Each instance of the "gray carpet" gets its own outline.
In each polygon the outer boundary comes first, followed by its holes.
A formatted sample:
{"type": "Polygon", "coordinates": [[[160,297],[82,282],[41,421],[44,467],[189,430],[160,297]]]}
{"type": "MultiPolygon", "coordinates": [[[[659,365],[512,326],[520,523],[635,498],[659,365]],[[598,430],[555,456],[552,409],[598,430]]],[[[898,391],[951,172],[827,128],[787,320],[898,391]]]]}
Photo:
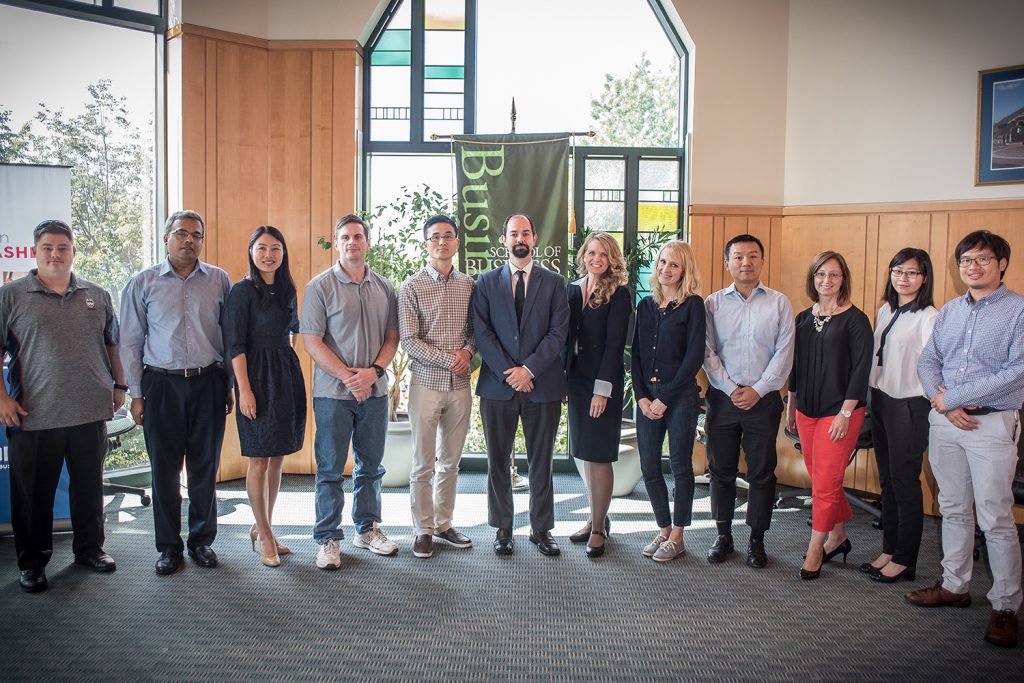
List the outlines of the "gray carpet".
{"type": "MultiPolygon", "coordinates": [[[[58,535],[48,573],[52,587],[42,594],[25,595],[18,589],[13,540],[0,539],[0,558],[7,579],[0,583],[0,611],[4,622],[0,675],[5,681],[50,680],[297,680],[518,681],[547,680],[784,680],[788,681],[1021,680],[1022,651],[997,649],[981,641],[990,610],[984,596],[992,579],[979,567],[969,609],[924,610],[903,603],[902,591],[932,583],[938,575],[938,524],[927,519],[917,582],[877,586],[856,570],[859,563],[875,558],[881,541],[868,516],[858,512],[848,528],[854,549],[847,563],[828,564],[820,581],[803,582],[796,576],[809,531],[804,510],[777,511],[767,541],[772,564],[761,572],[744,567],[741,554],[723,565],[710,566],[703,557],[716,532],[708,517],[707,487],[698,485],[694,526],[687,532],[688,555],[661,566],[639,555],[655,528],[641,484],[630,497],[613,500],[613,533],[606,556],[593,562],[563,537],[586,518],[586,498],[575,474],[556,475],[556,514],[563,556],[545,558],[526,540],[527,516],[519,515],[514,557],[498,559],[491,550],[492,530],[485,525],[485,475],[465,472],[460,478],[455,522],[477,545],[467,552],[438,544],[431,560],[413,558],[406,489],[385,490],[384,528],[402,547],[397,557],[383,558],[342,543],[342,570],[327,573],[314,568],[315,546],[308,537],[312,516],[312,477],[287,476],[279,508],[279,535],[294,550],[277,570],[262,567],[248,545],[249,506],[239,481],[221,486],[220,568],[208,571],[191,564],[172,578],[155,576],[151,509],[139,507],[137,497],[115,497],[108,506],[108,549],[120,566],[115,574],[97,575],[73,565],[70,535],[58,535]]],[[[736,527],[737,543],[746,546],[746,527],[736,527]]],[[[516,509],[525,509],[526,496],[519,496],[516,509]]]]}

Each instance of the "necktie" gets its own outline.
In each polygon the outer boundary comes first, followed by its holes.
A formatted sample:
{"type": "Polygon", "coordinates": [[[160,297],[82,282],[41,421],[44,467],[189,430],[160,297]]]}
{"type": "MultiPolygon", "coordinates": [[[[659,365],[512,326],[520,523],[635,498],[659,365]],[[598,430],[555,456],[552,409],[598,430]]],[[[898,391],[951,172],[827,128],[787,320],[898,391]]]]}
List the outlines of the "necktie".
{"type": "Polygon", "coordinates": [[[516,272],[517,279],[514,291],[514,301],[517,319],[517,323],[521,322],[525,298],[525,290],[524,271],[520,270],[516,272]]]}
{"type": "Polygon", "coordinates": [[[883,366],[883,352],[887,336],[893,326],[901,313],[909,312],[909,311],[914,302],[912,302],[896,309],[893,316],[888,324],[881,334],[879,344],[879,349],[877,353],[877,366],[883,366]]]}

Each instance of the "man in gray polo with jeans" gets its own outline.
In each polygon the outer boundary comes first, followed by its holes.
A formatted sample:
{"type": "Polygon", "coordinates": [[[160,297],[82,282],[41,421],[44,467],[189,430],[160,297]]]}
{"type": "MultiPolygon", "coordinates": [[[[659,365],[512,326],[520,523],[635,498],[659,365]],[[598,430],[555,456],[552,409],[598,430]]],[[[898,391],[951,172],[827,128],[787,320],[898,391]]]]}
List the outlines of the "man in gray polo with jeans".
{"type": "Polygon", "coordinates": [[[118,355],[118,327],[109,294],[101,287],[76,277],[72,271],[75,252],[72,229],[63,221],[51,220],[38,224],[34,232],[37,268],[0,289],[0,354],[9,353],[10,394],[0,381],[0,421],[8,431],[12,521],[22,589],[29,593],[45,590],[48,584],[44,570],[52,555],[52,509],[62,466],[66,461],[71,484],[70,508],[75,562],[98,572],[114,571],[116,562],[103,550],[104,536],[102,465],[106,450],[105,422],[124,401],[126,388],[118,355]]]}
{"type": "Polygon", "coordinates": [[[393,284],[368,268],[365,257],[370,245],[369,227],[356,215],[340,217],[335,226],[335,244],[340,258],[331,268],[314,277],[306,287],[301,314],[301,332],[305,349],[315,362],[313,404],[316,429],[314,449],[316,459],[314,540],[321,546],[316,559],[317,568],[328,570],[340,567],[339,541],[345,536],[341,528],[344,503],[343,474],[350,443],[355,460],[352,516],[358,534],[352,545],[383,555],[394,555],[399,547],[380,530],[381,514],[380,480],[385,471],[381,464],[388,421],[387,379],[384,369],[394,357],[399,339],[397,300],[393,284]]]}

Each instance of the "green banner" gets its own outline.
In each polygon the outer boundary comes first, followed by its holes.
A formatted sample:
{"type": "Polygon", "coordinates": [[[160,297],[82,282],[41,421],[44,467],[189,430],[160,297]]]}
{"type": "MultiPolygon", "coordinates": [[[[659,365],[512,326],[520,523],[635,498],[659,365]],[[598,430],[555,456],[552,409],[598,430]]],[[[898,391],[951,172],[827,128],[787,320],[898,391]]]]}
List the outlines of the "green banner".
{"type": "Polygon", "coordinates": [[[550,134],[457,136],[453,142],[456,172],[458,220],[463,232],[460,250],[460,261],[463,271],[473,276],[504,264],[508,259],[507,251],[501,242],[502,228],[505,218],[513,213],[525,213],[532,218],[537,236],[533,257],[542,266],[563,274],[567,273],[569,265],[567,255],[569,134],[550,134]]]}

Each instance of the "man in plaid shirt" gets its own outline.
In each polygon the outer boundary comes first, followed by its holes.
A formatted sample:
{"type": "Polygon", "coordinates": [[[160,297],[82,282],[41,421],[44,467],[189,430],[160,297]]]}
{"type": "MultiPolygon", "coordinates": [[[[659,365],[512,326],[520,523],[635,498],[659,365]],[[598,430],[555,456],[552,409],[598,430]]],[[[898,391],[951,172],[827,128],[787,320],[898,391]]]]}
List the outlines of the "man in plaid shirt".
{"type": "Polygon", "coordinates": [[[414,447],[410,489],[411,507],[415,537],[413,552],[416,557],[428,558],[433,555],[433,536],[458,548],[472,548],[472,540],[451,526],[459,464],[468,428],[472,404],[469,377],[471,360],[475,351],[470,303],[474,286],[472,278],[454,269],[452,260],[459,246],[458,231],[452,219],[442,214],[428,218],[423,227],[424,245],[428,255],[428,265],[401,284],[399,296],[400,347],[409,355],[412,378],[409,397],[409,410],[414,447]]]}

